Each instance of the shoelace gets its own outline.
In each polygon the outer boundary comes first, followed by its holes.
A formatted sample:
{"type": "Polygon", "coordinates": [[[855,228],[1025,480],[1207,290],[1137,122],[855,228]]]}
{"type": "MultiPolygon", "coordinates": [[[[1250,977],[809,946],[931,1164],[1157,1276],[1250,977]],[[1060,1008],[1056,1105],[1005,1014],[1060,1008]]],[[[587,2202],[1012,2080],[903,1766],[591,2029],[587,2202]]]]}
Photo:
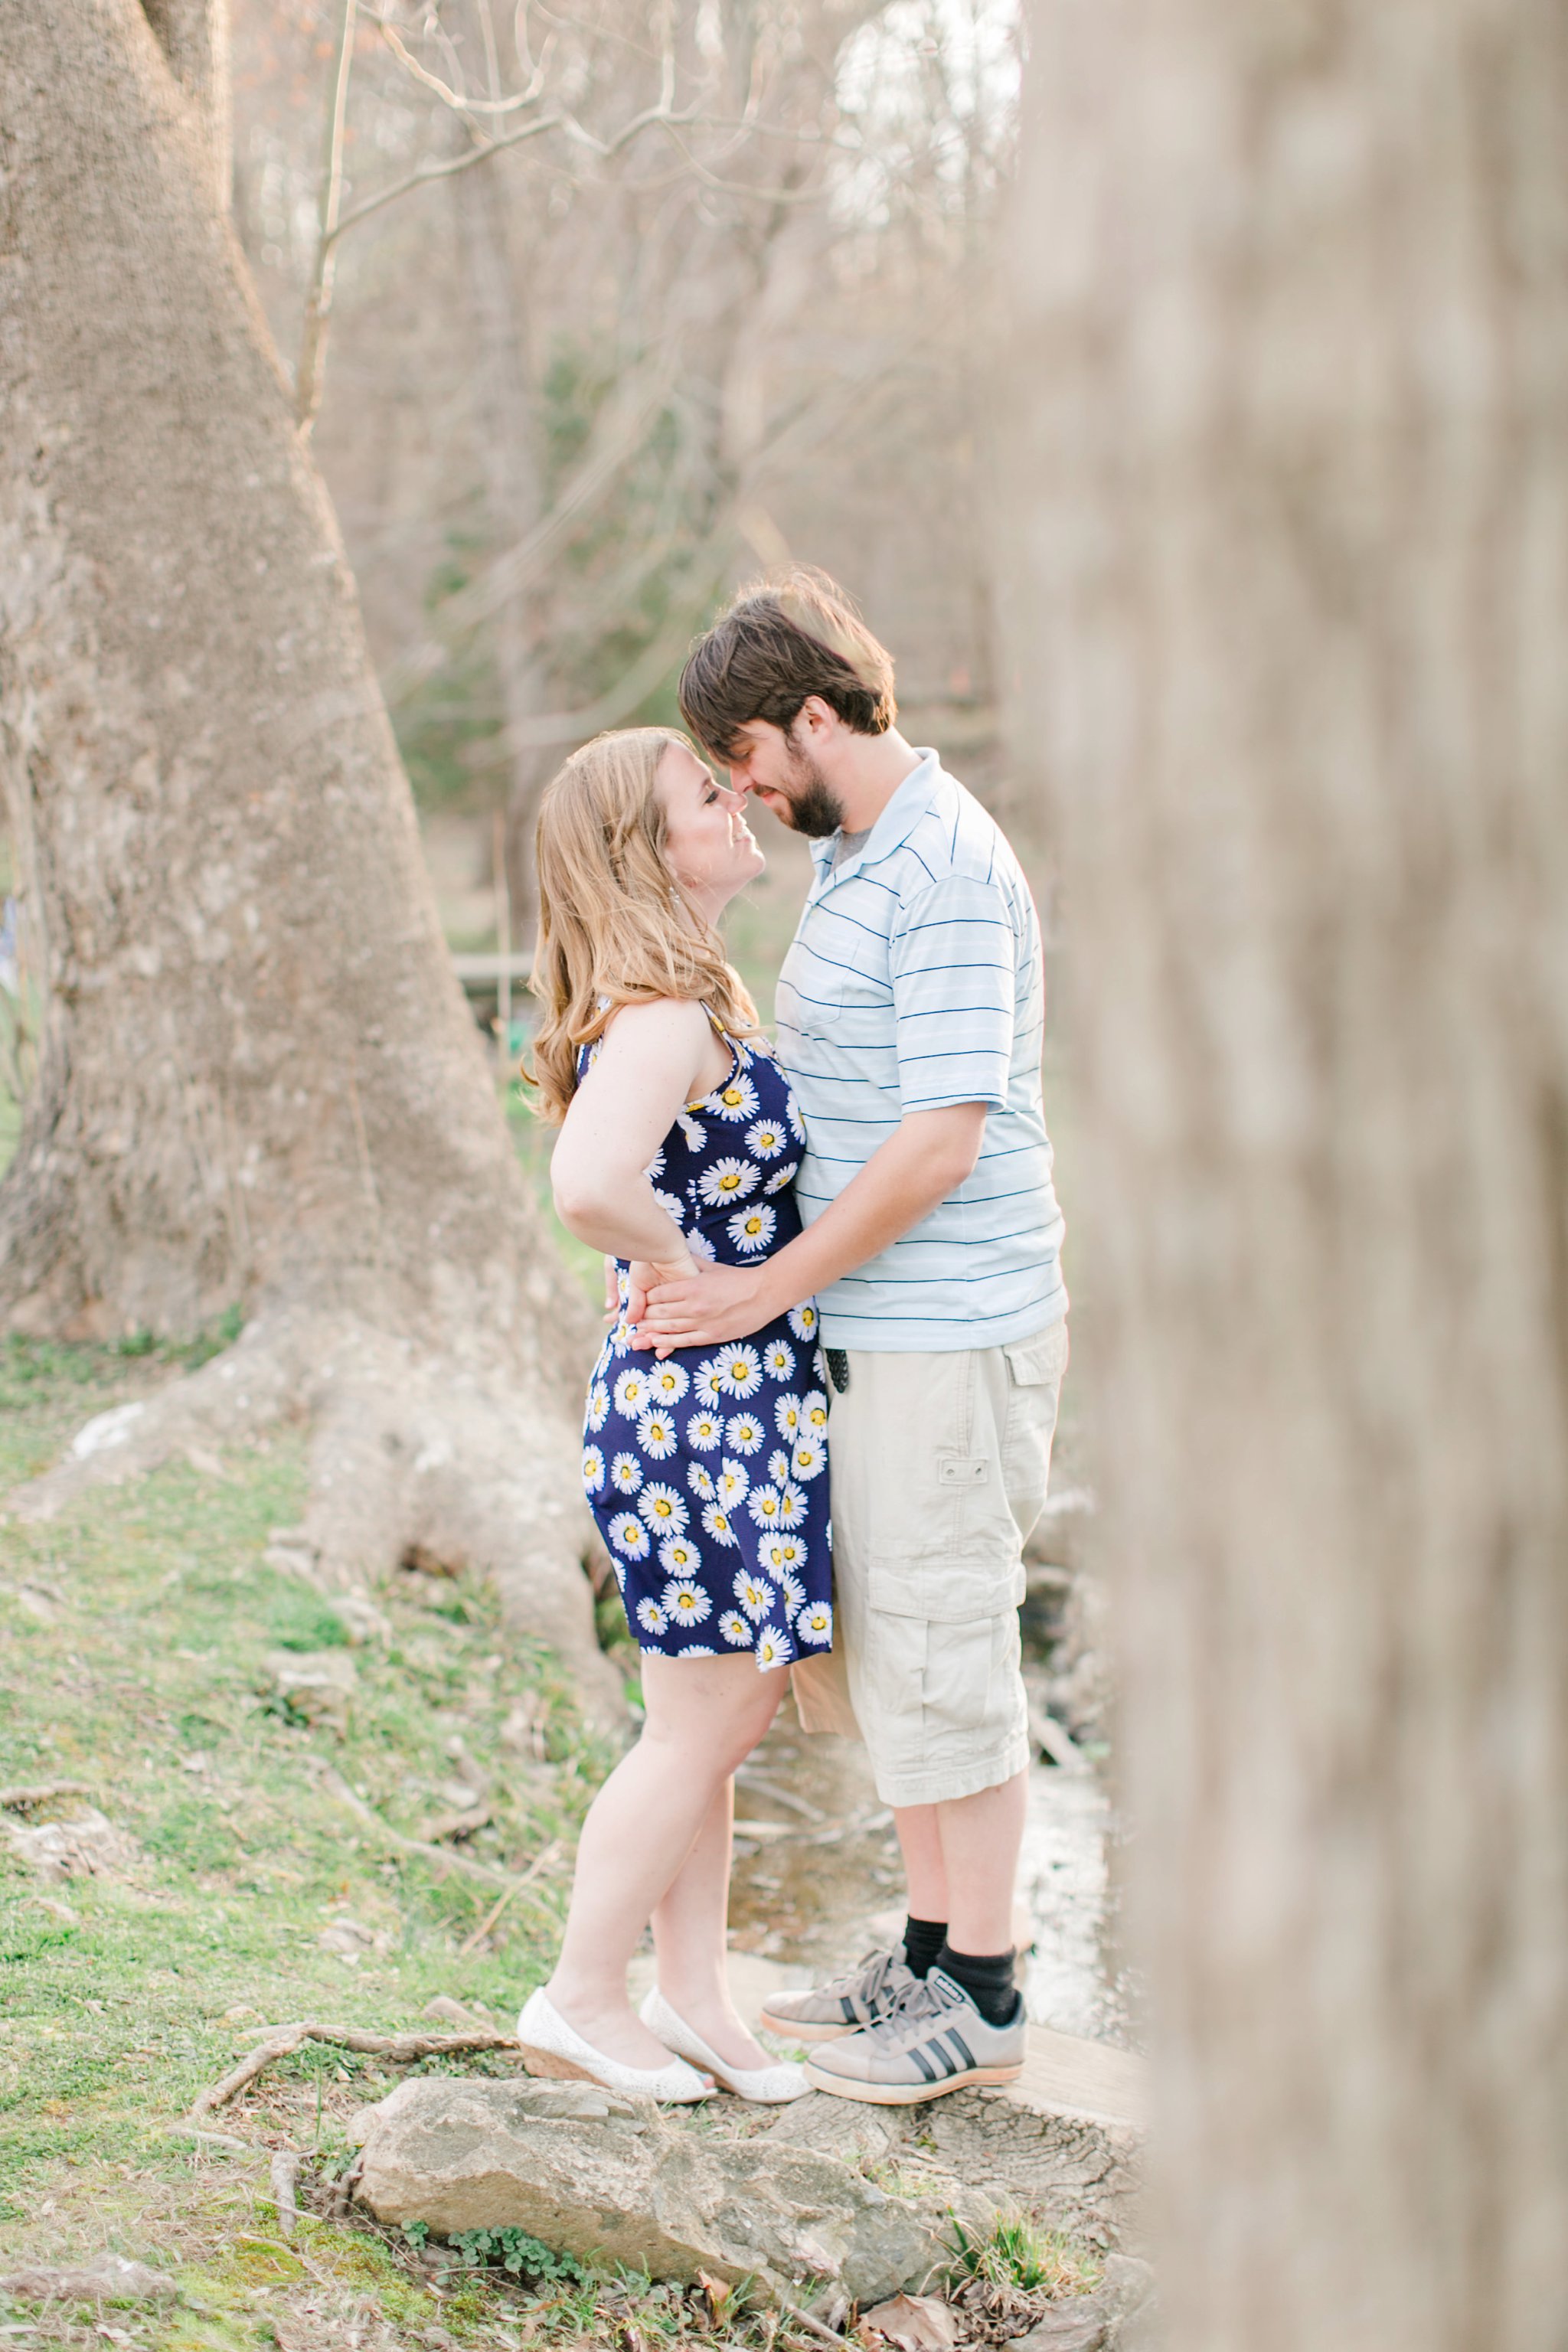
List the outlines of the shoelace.
{"type": "Polygon", "coordinates": [[[917,2032],[952,2010],[966,2006],[966,1997],[958,1987],[935,1973],[924,1979],[917,1979],[900,1992],[889,2015],[871,2023],[864,2030],[886,2043],[907,2038],[920,2038],[917,2032]]]}
{"type": "Polygon", "coordinates": [[[891,1950],[872,1950],[858,1962],[819,1989],[826,1994],[858,1995],[868,2001],[874,2000],[885,1987],[897,1962],[897,1955],[891,1950]]]}

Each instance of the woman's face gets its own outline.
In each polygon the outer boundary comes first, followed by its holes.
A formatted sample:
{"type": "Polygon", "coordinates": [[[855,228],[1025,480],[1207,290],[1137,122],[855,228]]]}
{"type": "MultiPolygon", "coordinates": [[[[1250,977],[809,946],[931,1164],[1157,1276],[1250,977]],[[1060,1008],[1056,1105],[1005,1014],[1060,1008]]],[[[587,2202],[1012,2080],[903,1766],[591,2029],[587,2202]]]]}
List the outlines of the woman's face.
{"type": "Polygon", "coordinates": [[[665,855],[673,875],[698,910],[713,920],[731,897],[764,868],[765,859],[745,822],[743,796],[719,783],[710,770],[685,745],[670,744],[662,756],[656,774],[656,788],[663,803],[666,815],[665,855]]]}

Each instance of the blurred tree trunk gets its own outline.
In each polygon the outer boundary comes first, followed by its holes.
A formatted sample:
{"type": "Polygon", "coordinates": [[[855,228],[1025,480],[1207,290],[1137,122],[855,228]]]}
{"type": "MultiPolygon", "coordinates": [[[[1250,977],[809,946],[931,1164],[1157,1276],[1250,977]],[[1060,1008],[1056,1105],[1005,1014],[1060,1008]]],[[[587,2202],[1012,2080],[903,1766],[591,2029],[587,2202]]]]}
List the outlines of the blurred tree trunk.
{"type": "Polygon", "coordinates": [[[1019,744],[1048,787],[1068,901],[1093,1309],[1079,1353],[1098,1388],[1120,1591],[1137,1903],[1153,1989],[1159,2113],[1155,2178],[1173,2352],[1561,2352],[1568,2315],[1568,19],[1554,0],[1388,0],[1375,8],[1201,0],[1034,0],[1029,136],[1013,282],[1019,744]]]}
{"type": "Polygon", "coordinates": [[[212,181],[212,142],[134,0],[58,0],[0,14],[7,131],[0,741],[29,931],[46,991],[38,1077],[0,1200],[0,1308],[16,1329],[68,1336],[187,1331],[237,1301],[252,1317],[238,1346],[188,1381],[79,1439],[79,1458],[29,1498],[44,1510],[88,1476],[125,1474],[288,1410],[309,1412],[316,1432],[309,1538],[329,1578],[386,1567],[410,1548],[495,1570],[521,1614],[600,1677],[584,1576],[570,1366],[588,1318],[536,1226],[438,929],[408,794],[364,648],[356,598],[324,492],[291,425],[289,398],[212,181]]]}

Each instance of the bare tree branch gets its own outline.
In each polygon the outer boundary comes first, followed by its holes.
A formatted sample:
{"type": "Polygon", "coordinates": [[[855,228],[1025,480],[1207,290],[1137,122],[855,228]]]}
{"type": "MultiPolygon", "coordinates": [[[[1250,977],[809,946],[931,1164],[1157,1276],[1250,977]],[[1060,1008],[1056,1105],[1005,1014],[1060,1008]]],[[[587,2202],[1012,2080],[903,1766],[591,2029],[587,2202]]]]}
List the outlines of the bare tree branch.
{"type": "Polygon", "coordinates": [[[320,404],[326,339],[331,302],[335,247],[342,191],[342,152],[358,0],[340,0],[336,47],[325,134],[320,207],[320,227],[296,379],[296,419],[302,434],[309,431],[320,404]]]}

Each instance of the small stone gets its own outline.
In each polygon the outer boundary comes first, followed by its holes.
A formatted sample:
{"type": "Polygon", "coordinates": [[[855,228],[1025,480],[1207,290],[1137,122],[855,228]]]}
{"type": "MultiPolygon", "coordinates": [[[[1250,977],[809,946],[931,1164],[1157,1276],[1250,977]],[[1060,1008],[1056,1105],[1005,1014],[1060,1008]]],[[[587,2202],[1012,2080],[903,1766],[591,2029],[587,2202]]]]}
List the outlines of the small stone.
{"type": "Polygon", "coordinates": [[[353,1660],[343,1650],[299,1653],[280,1651],[268,1654],[265,1663],[271,1690],[308,1722],[345,1732],[351,1702],[357,1688],[357,1672],[353,1660]]]}
{"type": "Polygon", "coordinates": [[[155,2301],[172,2299],[177,2293],[175,2281],[142,2263],[105,2251],[86,2264],[68,2267],[37,2266],[0,2276],[0,2292],[28,2301],[155,2301]]]}
{"type": "Polygon", "coordinates": [[[5,1820],[2,1824],[18,1858],[47,1883],[58,1883],[74,1877],[122,1875],[138,1859],[138,1848],[100,1811],[88,1805],[68,1820],[26,1827],[5,1820]]]}
{"type": "Polygon", "coordinates": [[[1108,2313],[1096,2296],[1086,2296],[1063,2303],[1059,2307],[1052,2310],[1024,2336],[1015,2339],[1008,2352],[1109,2352],[1108,2313]]]}

